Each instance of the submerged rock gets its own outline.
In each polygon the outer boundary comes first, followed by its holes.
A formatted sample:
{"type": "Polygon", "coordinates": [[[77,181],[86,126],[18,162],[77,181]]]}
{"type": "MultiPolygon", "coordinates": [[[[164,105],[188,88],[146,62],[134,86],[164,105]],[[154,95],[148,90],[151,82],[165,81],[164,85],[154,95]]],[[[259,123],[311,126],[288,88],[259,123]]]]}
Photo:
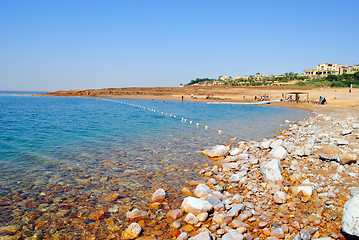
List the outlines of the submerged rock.
{"type": "Polygon", "coordinates": [[[138,238],[142,230],[141,226],[137,223],[131,223],[127,229],[122,232],[122,236],[121,234],[122,239],[133,239],[138,238]]]}
{"type": "Polygon", "coordinates": [[[161,188],[157,190],[152,194],[151,201],[154,202],[161,202],[165,200],[166,194],[164,189],[161,188]]]}

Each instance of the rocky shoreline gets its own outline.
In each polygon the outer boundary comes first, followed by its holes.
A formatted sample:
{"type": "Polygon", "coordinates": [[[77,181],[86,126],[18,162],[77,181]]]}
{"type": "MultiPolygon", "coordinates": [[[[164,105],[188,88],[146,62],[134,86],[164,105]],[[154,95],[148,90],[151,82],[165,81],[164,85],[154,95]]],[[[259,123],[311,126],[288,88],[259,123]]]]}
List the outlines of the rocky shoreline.
{"type": "Polygon", "coordinates": [[[359,164],[357,156],[359,152],[359,120],[356,110],[338,109],[331,111],[320,109],[311,116],[298,123],[289,123],[289,128],[279,134],[275,138],[259,142],[251,141],[242,141],[218,146],[202,152],[212,160],[212,165],[198,170],[203,177],[203,181],[190,182],[182,190],[184,198],[180,209],[170,209],[168,203],[171,199],[163,189],[158,189],[152,196],[152,204],[146,209],[133,209],[127,213],[128,226],[122,233],[122,239],[244,239],[248,240],[255,239],[346,239],[359,237],[359,164]]]}

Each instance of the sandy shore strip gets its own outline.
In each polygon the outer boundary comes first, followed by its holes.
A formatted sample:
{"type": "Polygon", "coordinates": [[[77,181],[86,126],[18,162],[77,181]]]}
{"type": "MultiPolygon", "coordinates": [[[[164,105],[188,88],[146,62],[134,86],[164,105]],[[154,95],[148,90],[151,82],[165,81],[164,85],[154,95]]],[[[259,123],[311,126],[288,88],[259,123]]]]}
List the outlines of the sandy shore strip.
{"type": "Polygon", "coordinates": [[[134,99],[160,100],[165,101],[181,101],[183,96],[183,101],[212,102],[260,102],[254,98],[268,96],[268,101],[280,100],[291,96],[295,101],[295,94],[289,94],[295,92],[304,93],[299,95],[299,103],[295,102],[286,102],[272,103],[268,105],[276,105],[286,107],[300,108],[309,110],[315,107],[315,102],[319,100],[320,96],[324,97],[327,101],[326,105],[333,106],[350,106],[352,107],[359,106],[359,90],[353,89],[350,93],[348,88],[328,88],[312,87],[290,86],[267,86],[247,87],[225,86],[186,86],[182,87],[168,87],[146,88],[116,88],[106,89],[58,91],[46,94],[48,96],[74,96],[97,97],[111,98],[134,99]],[[306,94],[308,94],[308,99],[306,94]]]}

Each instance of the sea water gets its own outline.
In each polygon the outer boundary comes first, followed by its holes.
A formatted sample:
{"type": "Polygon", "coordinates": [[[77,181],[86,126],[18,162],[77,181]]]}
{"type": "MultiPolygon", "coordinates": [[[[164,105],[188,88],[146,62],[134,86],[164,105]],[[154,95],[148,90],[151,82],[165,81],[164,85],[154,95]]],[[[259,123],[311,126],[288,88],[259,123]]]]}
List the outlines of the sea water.
{"type": "Polygon", "coordinates": [[[193,102],[85,98],[63,97],[20,96],[16,93],[0,94],[0,202],[6,202],[6,207],[10,204],[19,211],[14,214],[13,210],[1,211],[0,220],[7,224],[17,221],[13,214],[22,215],[26,213],[25,203],[34,202],[36,208],[44,208],[70,201],[79,206],[84,205],[89,209],[102,205],[107,208],[113,207],[115,203],[121,205],[118,215],[123,216],[126,211],[136,206],[140,207],[149,203],[150,194],[160,187],[165,188],[168,194],[174,198],[179,198],[181,189],[190,179],[198,180],[197,167],[211,164],[209,159],[197,152],[226,142],[232,137],[248,140],[257,140],[275,136],[274,131],[284,127],[284,120],[297,121],[309,116],[307,111],[295,109],[254,105],[217,105],[193,102]],[[114,193],[119,193],[119,197],[115,202],[101,201],[114,193]],[[88,196],[86,203],[75,200],[82,196],[88,196]],[[45,198],[57,200],[37,200],[45,198]],[[224,134],[217,134],[219,129],[224,134]]]}

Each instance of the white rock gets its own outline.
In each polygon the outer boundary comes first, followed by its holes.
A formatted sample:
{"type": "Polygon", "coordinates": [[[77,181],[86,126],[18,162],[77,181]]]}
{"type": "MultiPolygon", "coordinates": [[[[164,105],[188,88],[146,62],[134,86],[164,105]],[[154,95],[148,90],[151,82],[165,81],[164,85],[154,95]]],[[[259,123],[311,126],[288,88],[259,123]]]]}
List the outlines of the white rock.
{"type": "Polygon", "coordinates": [[[238,213],[244,210],[244,205],[242,204],[233,204],[231,209],[229,210],[227,214],[233,218],[234,217],[236,217],[240,214],[238,213]]]}
{"type": "Polygon", "coordinates": [[[271,150],[268,154],[267,156],[268,158],[272,158],[279,159],[279,160],[284,159],[287,155],[287,151],[281,146],[277,146],[271,150]]]}
{"type": "Polygon", "coordinates": [[[194,191],[194,195],[199,198],[209,195],[211,193],[211,189],[205,184],[198,184],[194,191]]]}
{"type": "Polygon", "coordinates": [[[342,130],[341,131],[341,135],[346,136],[344,135],[348,135],[352,133],[352,130],[350,129],[344,129],[342,130]]]}
{"type": "Polygon", "coordinates": [[[166,194],[164,189],[161,188],[157,190],[152,194],[151,201],[154,202],[161,202],[165,200],[166,194]]]}
{"type": "Polygon", "coordinates": [[[222,211],[226,208],[225,207],[222,201],[217,197],[216,196],[206,199],[211,205],[214,209],[214,210],[220,212],[218,211],[222,211]]]}
{"type": "Polygon", "coordinates": [[[235,148],[230,151],[230,155],[233,156],[240,154],[242,151],[242,150],[238,148],[235,148]]]}
{"type": "Polygon", "coordinates": [[[190,213],[197,215],[203,212],[208,212],[212,210],[213,208],[213,206],[206,200],[204,200],[197,198],[189,196],[190,197],[186,197],[182,203],[181,207],[185,212],[190,213]]]}
{"type": "Polygon", "coordinates": [[[206,221],[208,217],[208,213],[206,212],[202,212],[204,213],[201,213],[197,215],[197,219],[201,222],[202,222],[206,221]]]}
{"type": "Polygon", "coordinates": [[[211,240],[210,232],[202,232],[193,237],[189,238],[189,240],[211,240]]]}
{"type": "Polygon", "coordinates": [[[308,148],[302,147],[298,147],[293,153],[294,155],[302,157],[303,156],[309,156],[311,154],[311,150],[308,148]]]}
{"type": "Polygon", "coordinates": [[[283,178],[281,174],[281,165],[279,160],[277,159],[272,159],[272,160],[268,162],[263,164],[260,171],[265,181],[272,181],[283,180],[283,178]]]}
{"type": "Polygon", "coordinates": [[[188,213],[185,218],[185,220],[184,218],[185,222],[190,223],[188,224],[196,225],[199,221],[195,215],[191,213],[188,213]]]}
{"type": "Polygon", "coordinates": [[[352,197],[359,196],[359,188],[354,187],[350,187],[349,190],[350,190],[350,194],[352,197]]]}
{"type": "Polygon", "coordinates": [[[208,156],[211,157],[223,157],[228,155],[229,151],[227,147],[223,145],[220,145],[213,148],[213,149],[208,152],[208,156]]]}
{"type": "Polygon", "coordinates": [[[142,229],[138,223],[131,223],[128,228],[123,231],[122,235],[122,239],[133,239],[137,238],[140,234],[142,230],[142,229]]]}
{"type": "Polygon", "coordinates": [[[239,168],[240,163],[236,162],[228,162],[230,163],[225,163],[222,165],[223,171],[225,171],[238,170],[239,168]],[[228,170],[225,170],[226,169],[228,170]]]}
{"type": "Polygon", "coordinates": [[[274,194],[273,199],[273,201],[276,203],[282,204],[286,202],[287,200],[287,196],[285,192],[283,191],[278,191],[274,194]]]}
{"type": "Polygon", "coordinates": [[[231,232],[227,233],[222,236],[221,240],[242,240],[244,239],[244,235],[236,231],[231,232]]]}
{"type": "Polygon", "coordinates": [[[282,146],[283,142],[283,140],[279,139],[281,140],[276,140],[271,142],[270,147],[271,148],[273,149],[279,146],[282,146]]]}
{"type": "Polygon", "coordinates": [[[295,146],[294,143],[290,142],[285,142],[283,146],[286,150],[289,154],[290,153],[294,151],[295,150],[295,146]]]}
{"type": "Polygon", "coordinates": [[[187,240],[188,238],[188,234],[186,232],[182,232],[176,239],[177,240],[187,240]]]}
{"type": "Polygon", "coordinates": [[[356,196],[351,199],[345,203],[343,211],[343,216],[341,225],[342,229],[345,233],[359,237],[359,196],[356,196]]]}
{"type": "Polygon", "coordinates": [[[336,142],[337,145],[349,145],[349,141],[341,139],[337,139],[336,142]]]}
{"type": "Polygon", "coordinates": [[[260,148],[263,149],[268,149],[270,147],[271,141],[269,140],[265,140],[261,143],[260,148]]]}
{"type": "Polygon", "coordinates": [[[233,196],[231,200],[233,203],[242,203],[244,200],[243,196],[239,195],[241,194],[237,194],[233,196]]]}

